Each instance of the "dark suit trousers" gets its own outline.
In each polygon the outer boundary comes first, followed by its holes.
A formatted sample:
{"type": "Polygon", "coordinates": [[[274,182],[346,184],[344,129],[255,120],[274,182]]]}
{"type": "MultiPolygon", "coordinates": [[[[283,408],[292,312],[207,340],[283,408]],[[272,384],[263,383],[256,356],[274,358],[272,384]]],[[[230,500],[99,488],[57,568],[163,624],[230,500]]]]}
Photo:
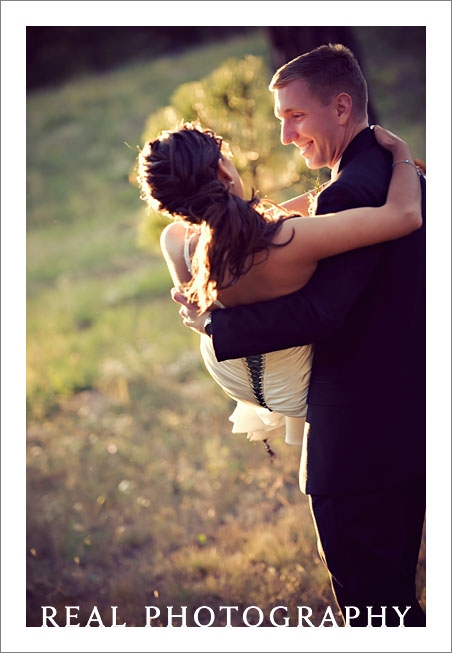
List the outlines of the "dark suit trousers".
{"type": "MultiPolygon", "coordinates": [[[[421,541],[425,509],[425,478],[388,489],[370,493],[339,495],[310,495],[311,509],[317,531],[319,553],[329,572],[336,599],[344,617],[346,605],[359,608],[360,616],[350,620],[349,626],[368,626],[367,606],[372,606],[372,615],[382,614],[381,606],[386,606],[386,626],[400,626],[400,619],[391,606],[398,606],[401,613],[410,606],[404,620],[404,626],[425,626],[425,616],[416,599],[415,588],[416,569],[421,541]]],[[[382,626],[382,620],[374,617],[369,625],[376,627],[382,626]]]]}

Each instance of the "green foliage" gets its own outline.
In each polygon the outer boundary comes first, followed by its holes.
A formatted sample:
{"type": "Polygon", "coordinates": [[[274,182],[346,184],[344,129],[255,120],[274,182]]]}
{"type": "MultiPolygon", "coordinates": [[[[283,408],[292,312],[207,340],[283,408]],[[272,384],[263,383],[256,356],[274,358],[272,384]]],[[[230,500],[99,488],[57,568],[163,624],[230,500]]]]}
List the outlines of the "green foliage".
{"type": "MultiPolygon", "coordinates": [[[[162,129],[174,129],[180,120],[193,121],[198,120],[202,126],[213,130],[225,139],[230,145],[236,167],[244,179],[246,185],[258,188],[265,192],[285,183],[295,181],[292,177],[287,180],[285,168],[278,169],[283,178],[276,179],[273,157],[282,149],[278,142],[278,130],[273,113],[272,97],[268,90],[268,83],[271,75],[262,58],[249,55],[242,59],[230,58],[203,80],[181,85],[172,95],[169,106],[150,116],[145,128],[145,140],[155,138],[162,129]],[[269,174],[271,168],[274,174],[269,174]]],[[[283,149],[283,153],[286,159],[292,159],[292,152],[283,149]]]]}

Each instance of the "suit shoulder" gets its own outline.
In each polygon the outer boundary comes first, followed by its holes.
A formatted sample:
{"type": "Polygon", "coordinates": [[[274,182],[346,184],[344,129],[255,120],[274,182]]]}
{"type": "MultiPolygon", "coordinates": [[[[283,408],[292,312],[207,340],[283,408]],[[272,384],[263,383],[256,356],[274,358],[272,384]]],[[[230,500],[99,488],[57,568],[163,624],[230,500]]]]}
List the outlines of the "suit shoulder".
{"type": "Polygon", "coordinates": [[[339,173],[335,181],[321,194],[322,202],[336,201],[339,196],[345,201],[340,204],[347,209],[356,206],[379,206],[385,202],[392,171],[392,155],[380,147],[375,145],[357,154],[339,173]]]}

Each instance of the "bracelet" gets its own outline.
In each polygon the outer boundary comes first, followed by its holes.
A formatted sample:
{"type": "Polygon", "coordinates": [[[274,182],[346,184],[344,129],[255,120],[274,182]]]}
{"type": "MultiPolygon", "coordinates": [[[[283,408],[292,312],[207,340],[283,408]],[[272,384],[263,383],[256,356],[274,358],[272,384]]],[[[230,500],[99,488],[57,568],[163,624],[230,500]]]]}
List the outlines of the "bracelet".
{"type": "Polygon", "coordinates": [[[417,172],[417,168],[416,166],[412,161],[408,160],[402,160],[400,161],[395,162],[392,164],[392,168],[393,168],[397,165],[401,163],[404,163],[412,165],[416,170],[417,172]]]}

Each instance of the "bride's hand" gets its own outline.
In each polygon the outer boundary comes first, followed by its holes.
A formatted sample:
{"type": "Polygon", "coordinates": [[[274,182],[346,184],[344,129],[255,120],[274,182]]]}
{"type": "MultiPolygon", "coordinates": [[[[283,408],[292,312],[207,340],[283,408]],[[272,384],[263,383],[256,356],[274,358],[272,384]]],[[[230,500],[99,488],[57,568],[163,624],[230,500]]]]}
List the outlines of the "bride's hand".
{"type": "Polygon", "coordinates": [[[207,312],[200,314],[197,306],[188,302],[184,295],[175,288],[171,289],[171,298],[177,303],[182,304],[179,313],[183,320],[184,325],[201,334],[205,334],[205,322],[209,312],[207,312]]]}
{"type": "Polygon", "coordinates": [[[393,155],[397,154],[398,155],[406,156],[406,158],[412,158],[410,150],[406,142],[393,133],[378,125],[373,125],[373,130],[377,141],[381,146],[390,151],[393,155]]]}

